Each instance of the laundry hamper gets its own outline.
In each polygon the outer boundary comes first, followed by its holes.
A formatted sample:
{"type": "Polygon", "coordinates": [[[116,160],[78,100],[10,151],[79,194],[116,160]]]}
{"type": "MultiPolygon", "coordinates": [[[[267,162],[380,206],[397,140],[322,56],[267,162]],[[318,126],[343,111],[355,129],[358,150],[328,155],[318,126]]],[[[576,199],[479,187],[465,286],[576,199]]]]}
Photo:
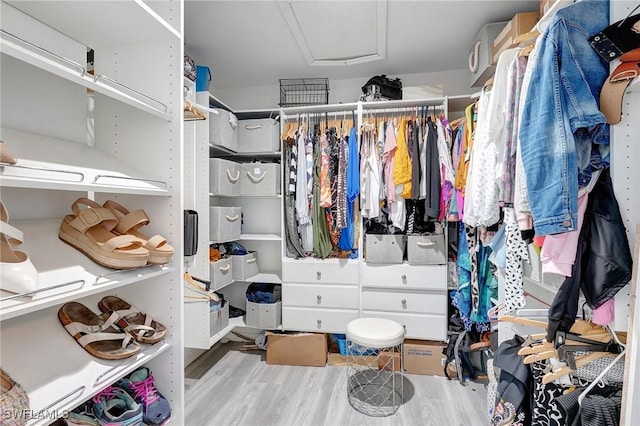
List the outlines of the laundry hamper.
{"type": "Polygon", "coordinates": [[[347,326],[346,337],[347,348],[348,400],[353,408],[366,415],[375,417],[393,416],[403,402],[404,395],[403,388],[404,375],[402,363],[402,344],[404,340],[405,330],[403,326],[391,320],[379,318],[362,318],[351,321],[347,326]],[[376,354],[376,361],[370,362],[371,354],[376,354]]]}

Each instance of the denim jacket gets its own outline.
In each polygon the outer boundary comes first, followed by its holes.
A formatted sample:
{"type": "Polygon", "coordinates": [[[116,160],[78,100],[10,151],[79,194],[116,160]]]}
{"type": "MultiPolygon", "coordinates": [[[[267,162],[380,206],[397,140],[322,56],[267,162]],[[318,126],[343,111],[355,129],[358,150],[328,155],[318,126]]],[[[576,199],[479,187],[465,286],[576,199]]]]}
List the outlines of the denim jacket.
{"type": "Polygon", "coordinates": [[[609,25],[609,1],[582,0],[558,11],[536,43],[536,57],[522,112],[519,137],[527,185],[527,191],[536,234],[543,235],[567,232],[577,229],[577,203],[579,186],[589,181],[592,168],[601,168],[604,164],[599,152],[601,146],[605,152],[609,142],[609,129],[604,116],[599,109],[599,93],[608,73],[607,65],[590,45],[587,38],[609,25]]]}

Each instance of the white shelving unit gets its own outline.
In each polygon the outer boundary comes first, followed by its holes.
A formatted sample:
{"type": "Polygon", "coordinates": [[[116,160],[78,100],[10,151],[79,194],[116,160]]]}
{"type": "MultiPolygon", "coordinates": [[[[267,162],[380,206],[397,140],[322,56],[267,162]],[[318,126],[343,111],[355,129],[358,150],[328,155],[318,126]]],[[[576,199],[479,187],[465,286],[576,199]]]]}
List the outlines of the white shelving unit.
{"type": "Polygon", "coordinates": [[[184,416],[182,265],[182,137],[181,133],[182,99],[182,2],[160,1],[152,7],[139,0],[126,0],[117,2],[97,1],[0,2],[0,93],[3,109],[0,124],[0,137],[18,158],[17,165],[0,167],[1,197],[10,214],[9,222],[24,233],[23,247],[39,273],[39,291],[23,298],[4,292],[0,295],[0,357],[3,369],[28,392],[30,400],[31,425],[45,425],[142,365],[148,366],[155,376],[156,386],[170,402],[173,422],[181,423],[184,416]],[[143,208],[151,221],[142,232],[163,235],[175,249],[175,258],[169,265],[155,265],[121,272],[101,266],[57,238],[63,216],[71,214],[71,203],[83,196],[101,203],[111,198],[131,210],[143,208]],[[167,327],[167,339],[154,345],[143,345],[139,355],[120,361],[107,361],[89,355],[58,322],[57,311],[65,302],[79,301],[98,314],[97,302],[106,295],[117,295],[145,312],[167,327]],[[88,49],[95,49],[94,75],[89,74],[86,58],[88,49]]]}

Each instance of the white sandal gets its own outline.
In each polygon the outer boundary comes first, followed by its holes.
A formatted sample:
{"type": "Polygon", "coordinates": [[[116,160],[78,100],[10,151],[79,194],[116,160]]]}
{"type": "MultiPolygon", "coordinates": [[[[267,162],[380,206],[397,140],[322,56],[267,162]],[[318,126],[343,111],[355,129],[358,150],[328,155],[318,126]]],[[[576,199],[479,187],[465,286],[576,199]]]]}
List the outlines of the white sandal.
{"type": "Polygon", "coordinates": [[[9,218],[8,213],[2,201],[0,201],[0,289],[19,294],[33,292],[38,289],[38,272],[25,252],[13,249],[23,243],[23,233],[19,230],[8,223],[9,218]]]}

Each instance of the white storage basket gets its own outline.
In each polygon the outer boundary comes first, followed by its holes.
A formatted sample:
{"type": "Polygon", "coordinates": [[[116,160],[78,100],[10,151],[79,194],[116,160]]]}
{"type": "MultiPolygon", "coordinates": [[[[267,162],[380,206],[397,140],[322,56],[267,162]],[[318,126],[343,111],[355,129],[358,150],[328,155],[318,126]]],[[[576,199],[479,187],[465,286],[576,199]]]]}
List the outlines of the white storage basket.
{"type": "Polygon", "coordinates": [[[218,109],[218,114],[209,114],[209,123],[210,127],[209,138],[210,143],[215,146],[220,146],[236,152],[238,149],[238,122],[234,114],[226,110],[218,109]]]}
{"type": "Polygon", "coordinates": [[[239,240],[241,235],[241,207],[210,207],[210,221],[209,228],[210,240],[214,243],[226,242],[239,240]]]}
{"type": "Polygon", "coordinates": [[[232,161],[216,158],[210,160],[210,192],[214,195],[240,195],[240,179],[241,175],[240,164],[232,161]]]}
{"type": "Polygon", "coordinates": [[[280,129],[279,122],[273,119],[268,118],[265,119],[241,120],[239,124],[237,151],[243,153],[270,153],[280,151],[280,129]]]}
{"type": "Polygon", "coordinates": [[[215,262],[210,262],[210,269],[211,287],[216,290],[225,286],[233,282],[233,268],[232,259],[227,258],[225,259],[221,259],[215,262]]]}
{"type": "Polygon", "coordinates": [[[405,236],[401,234],[366,234],[365,247],[365,260],[367,263],[390,264],[399,264],[403,263],[403,257],[405,245],[405,236]]]}
{"type": "Polygon", "coordinates": [[[418,265],[430,265],[445,264],[446,260],[445,239],[443,234],[439,235],[420,236],[414,235],[408,236],[408,249],[407,251],[409,264],[418,265]]]}
{"type": "Polygon", "coordinates": [[[240,194],[244,196],[273,196],[281,193],[280,165],[273,163],[246,163],[241,164],[240,183],[240,194]]]}
{"type": "Polygon", "coordinates": [[[231,255],[233,270],[233,279],[235,280],[242,281],[252,277],[258,274],[259,270],[257,259],[258,255],[257,252],[251,252],[245,255],[231,255]]]}

